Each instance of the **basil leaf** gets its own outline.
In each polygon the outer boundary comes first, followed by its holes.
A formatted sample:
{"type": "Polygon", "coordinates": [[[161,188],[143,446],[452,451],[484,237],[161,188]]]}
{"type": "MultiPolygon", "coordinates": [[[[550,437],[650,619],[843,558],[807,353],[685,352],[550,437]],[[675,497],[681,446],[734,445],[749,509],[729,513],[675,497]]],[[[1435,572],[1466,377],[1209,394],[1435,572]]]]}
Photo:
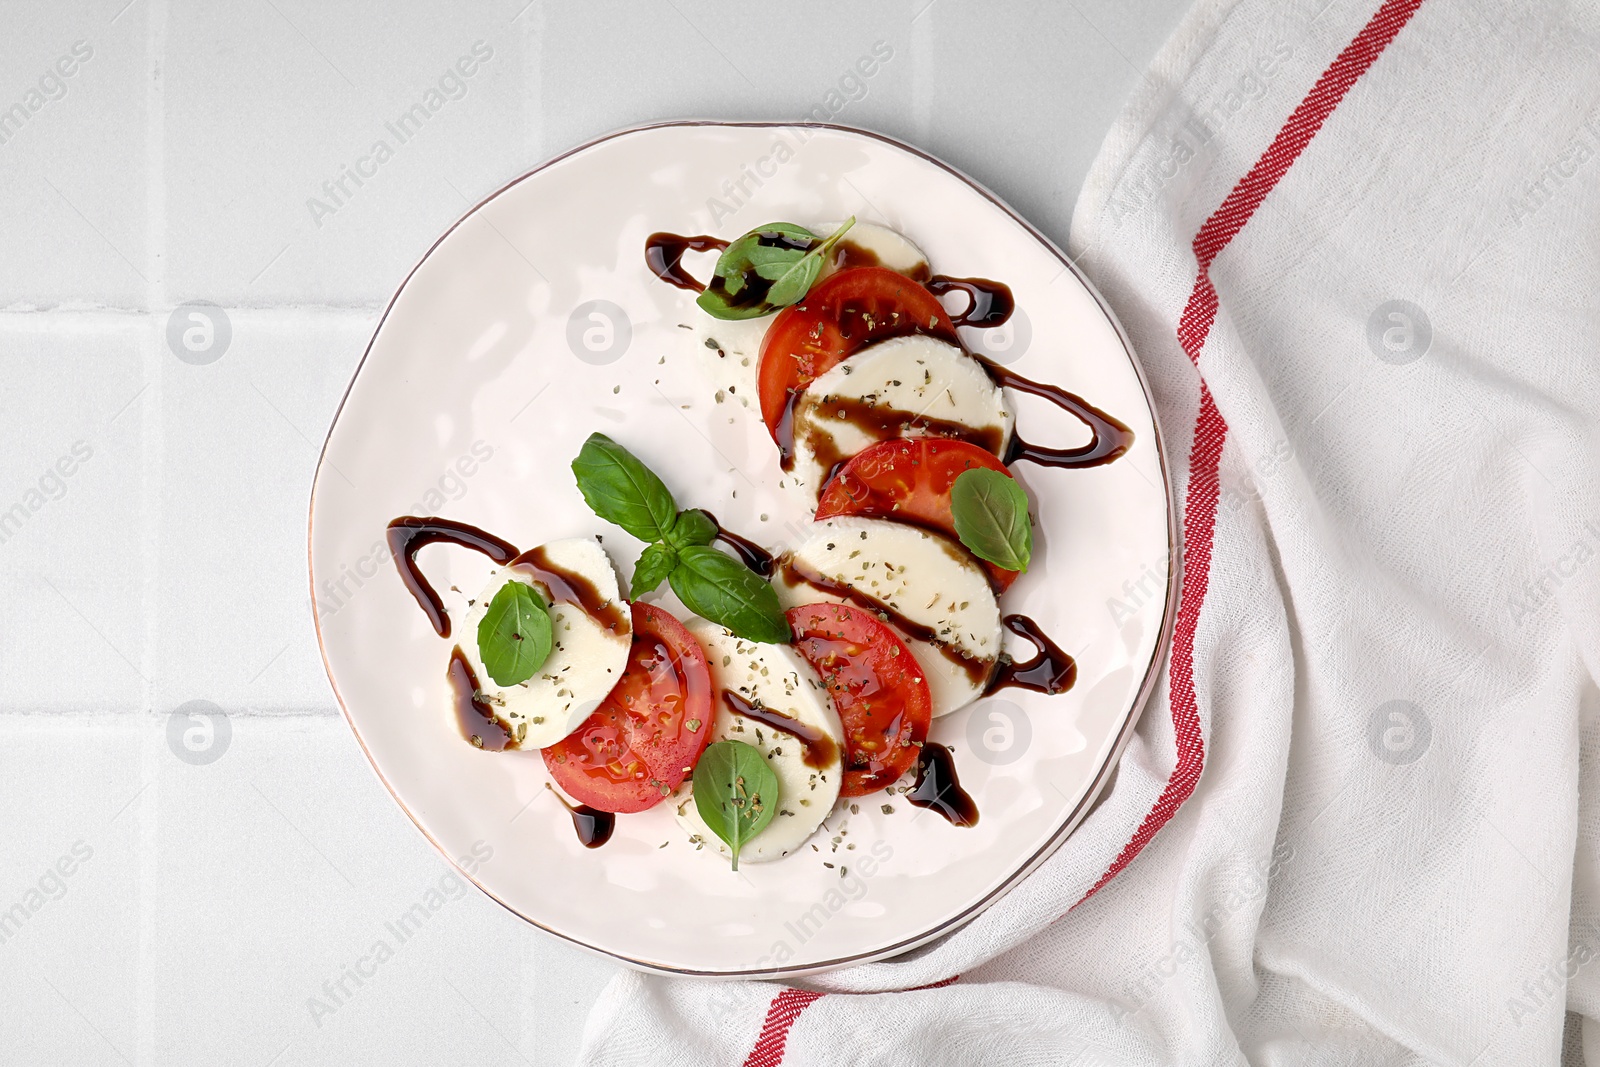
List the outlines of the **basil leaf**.
{"type": "Polygon", "coordinates": [[[686,547],[711,544],[716,538],[719,531],[718,525],[707,512],[700,509],[692,509],[679,512],[675,522],[667,533],[666,540],[672,547],[680,549],[686,547]]]}
{"type": "Polygon", "coordinates": [[[767,293],[766,302],[773,307],[783,307],[796,303],[804,298],[819,274],[823,265],[823,258],[808,254],[781,274],[773,282],[767,293]]]}
{"type": "Polygon", "coordinates": [[[736,559],[710,546],[687,546],[679,550],[679,563],[669,577],[671,588],[689,609],[746,640],[765,643],[789,643],[793,637],[773,586],[736,559]]]}
{"type": "Polygon", "coordinates": [[[714,274],[726,278],[738,274],[748,268],[793,263],[807,254],[810,245],[817,240],[816,235],[801,227],[780,223],[750,232],[731,244],[719,258],[714,274]],[[762,237],[784,236],[801,245],[762,243],[762,237]]]}
{"type": "Polygon", "coordinates": [[[729,244],[718,259],[711,284],[697,297],[697,304],[709,314],[722,319],[744,319],[762,316],[802,300],[816,281],[831,250],[855,223],[853,216],[822,241],[808,229],[789,223],[772,223],[750,231],[729,244]],[[774,237],[786,239],[784,243],[774,243],[774,237]],[[745,292],[753,287],[754,295],[745,292]]]}
{"type": "Polygon", "coordinates": [[[807,228],[796,224],[785,222],[774,222],[759,227],[751,231],[752,235],[758,235],[774,234],[798,240],[815,240],[817,235],[807,228]]]}
{"type": "Polygon", "coordinates": [[[1002,472],[985,468],[971,468],[957,477],[950,490],[953,521],[960,541],[978,557],[1009,570],[1026,571],[1031,557],[1032,538],[1026,493],[1013,478],[1002,472]]]}
{"type": "Polygon", "coordinates": [[[492,599],[485,615],[479,624],[477,635],[480,657],[494,683],[501,686],[515,685],[531,678],[548,658],[553,644],[552,624],[548,608],[539,593],[525,582],[513,579],[502,586],[492,599]]]}
{"type": "MultiPolygon", "coordinates": [[[[752,267],[753,271],[759,278],[773,282],[782,278],[797,266],[805,261],[806,257],[799,254],[790,259],[757,264],[752,267]]],[[[769,288],[767,302],[772,303],[771,291],[769,288]]]]}
{"type": "Polygon", "coordinates": [[[728,740],[712,743],[702,754],[693,773],[693,793],[696,809],[710,830],[730,847],[732,854],[732,870],[737,871],[741,847],[765,828],[774,816],[780,799],[778,778],[758,749],[744,742],[728,740]]]}
{"type": "Polygon", "coordinates": [[[668,578],[677,563],[676,553],[664,543],[653,543],[645,548],[635,565],[629,592],[629,600],[636,600],[655,589],[668,578]]]}
{"type": "Polygon", "coordinates": [[[740,320],[760,317],[772,313],[775,309],[762,302],[745,305],[734,305],[727,294],[719,289],[708,288],[699,294],[696,301],[699,307],[714,317],[725,320],[740,320]]]}
{"type": "Polygon", "coordinates": [[[805,253],[806,248],[795,248],[792,244],[809,245],[817,240],[817,235],[807,228],[796,224],[785,222],[774,222],[757,227],[749,231],[734,242],[724,252],[724,258],[731,253],[738,257],[741,264],[760,261],[760,257],[764,255],[791,253],[797,257],[805,253]],[[763,238],[779,237],[789,239],[792,245],[762,244],[763,238]]]}
{"type": "Polygon", "coordinates": [[[596,515],[619,526],[635,537],[646,542],[661,541],[676,519],[677,507],[670,492],[658,477],[636,457],[604,434],[594,433],[588,438],[571,466],[584,499],[596,515]]]}
{"type": "Polygon", "coordinates": [[[793,638],[773,587],[738,560],[709,546],[719,531],[713,517],[697,508],[678,512],[671,495],[659,478],[631,453],[601,433],[593,433],[571,465],[582,493],[591,510],[648,544],[636,564],[629,595],[634,599],[658,587],[664,577],[689,609],[747,640],[785,644],[793,638]]]}
{"type": "Polygon", "coordinates": [[[730,296],[736,296],[746,284],[745,274],[753,272],[764,278],[775,278],[791,265],[804,257],[818,238],[807,229],[786,223],[775,223],[752,230],[729,244],[719,257],[713,273],[730,296]],[[787,243],[769,243],[774,237],[787,239],[787,243]]]}
{"type": "Polygon", "coordinates": [[[856,221],[852,215],[828,238],[808,252],[805,257],[774,281],[766,296],[766,303],[774,307],[781,307],[796,303],[803,299],[819,275],[827,255],[856,221]]]}

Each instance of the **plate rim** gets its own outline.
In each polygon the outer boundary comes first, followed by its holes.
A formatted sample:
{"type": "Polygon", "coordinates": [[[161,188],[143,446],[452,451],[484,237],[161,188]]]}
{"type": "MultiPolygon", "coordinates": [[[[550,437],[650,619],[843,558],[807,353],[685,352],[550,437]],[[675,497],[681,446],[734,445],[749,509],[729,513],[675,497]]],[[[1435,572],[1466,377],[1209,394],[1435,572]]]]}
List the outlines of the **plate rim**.
{"type": "Polygon", "coordinates": [[[1065,251],[984,184],[922,148],[873,129],[834,123],[762,120],[674,119],[618,127],[567,149],[515,176],[478,201],[430,243],[392,293],[375,325],[330,421],[313,475],[307,513],[307,579],[311,595],[310,606],[319,652],[335,700],[370,769],[406,817],[458,875],[523,922],[580,949],[642,971],[665,976],[723,980],[765,980],[801,977],[883,960],[905,954],[966,925],[1018,885],[1056,852],[1108,795],[1125,750],[1153,694],[1169,654],[1182,580],[1181,540],[1163,430],[1146,374],[1122,325],[1102,295],[1065,251]],[[462,867],[407,806],[384,775],[351,716],[330,664],[317,609],[317,590],[312,568],[317,494],[333,432],[390,313],[418,271],[444,241],[476,213],[526,179],[570,157],[615,139],[660,128],[820,129],[869,138],[911,154],[961,180],[1012,219],[1061,262],[1083,286],[1112,327],[1137,378],[1151,418],[1167,519],[1168,584],[1156,645],[1137,694],[1108,753],[1082,797],[1055,832],[1002,883],[934,927],[884,947],[801,966],[712,970],[679,967],[604,949],[540,923],[495,895],[462,867]]]}

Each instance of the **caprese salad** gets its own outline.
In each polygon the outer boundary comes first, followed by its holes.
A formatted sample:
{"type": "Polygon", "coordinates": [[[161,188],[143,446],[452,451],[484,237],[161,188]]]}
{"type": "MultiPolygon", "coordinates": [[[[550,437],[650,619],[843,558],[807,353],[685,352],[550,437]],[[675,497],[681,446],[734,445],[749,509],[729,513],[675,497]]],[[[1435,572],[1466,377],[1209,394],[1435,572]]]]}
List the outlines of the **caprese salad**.
{"type": "Polygon", "coordinates": [[[1128,428],[1064,389],[1023,378],[966,349],[956,327],[992,328],[1012,312],[1011,293],[997,282],[932,275],[922,251],[893,229],[852,220],[814,230],[789,223],[771,223],[731,240],[657,233],[647,241],[646,264],[664,281],[695,292],[703,315],[691,328],[725,389],[763,420],[775,446],[782,481],[815,507],[811,536],[778,556],[722,527],[708,510],[683,507],[658,472],[620,443],[595,432],[571,463],[576,487],[594,514],[641,542],[625,592],[600,533],[521,550],[493,534],[444,518],[404,516],[391,521],[387,536],[402,579],[441,637],[452,638],[452,614],[416,564],[419,548],[440,541],[484,553],[496,566],[486,586],[456,610],[462,626],[446,666],[452,711],[466,741],[483,751],[538,750],[586,845],[604,844],[616,815],[667,806],[692,845],[747,862],[773,860],[799,851],[841,802],[884,791],[970,826],[978,813],[958,783],[948,749],[927,739],[933,721],[1006,684],[1057,694],[1072,685],[1075,664],[1029,618],[1003,614],[998,600],[1034,561],[1029,499],[1009,463],[1075,467],[1113,461],[1132,444],[1128,428]],[[1064,450],[1032,445],[1017,436],[1006,388],[1044,397],[1085,422],[1090,444],[1064,450]],[[708,286],[690,277],[681,260],[690,250],[720,253],[708,286]],[[1034,644],[1034,656],[1017,663],[1004,651],[1007,631],[1034,644]],[[665,584],[686,612],[680,619],[657,591],[665,584]],[[953,316],[940,296],[963,293],[965,306],[953,316]]]}

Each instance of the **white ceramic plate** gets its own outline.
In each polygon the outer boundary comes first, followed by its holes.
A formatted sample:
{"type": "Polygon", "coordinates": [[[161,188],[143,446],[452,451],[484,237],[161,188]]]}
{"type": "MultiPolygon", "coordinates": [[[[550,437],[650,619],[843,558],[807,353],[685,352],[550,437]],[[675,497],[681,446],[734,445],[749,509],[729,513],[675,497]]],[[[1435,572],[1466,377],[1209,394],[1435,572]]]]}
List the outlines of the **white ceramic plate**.
{"type": "MultiPolygon", "coordinates": [[[[313,603],[326,667],[349,722],[382,781],[426,836],[491,897],[544,930],[641,968],[670,973],[762,977],[794,976],[901,953],[971,920],[1062,843],[1105,785],[1155,677],[1171,617],[1173,516],[1156,424],[1138,368],[1113,317],[1063,255],[983,188],[931,157],[880,135],[832,127],[675,123],[614,133],[537,168],[478,205],[433,246],[390,303],[330,431],[312,493],[309,546],[313,603]],[[1009,283],[1025,319],[1006,354],[1014,371],[1070,388],[1135,430],[1133,450],[1113,464],[1082,470],[1015,469],[1037,504],[1035,565],[1004,598],[1003,610],[1031,614],[1078,662],[1077,686],[1054,698],[1011,689],[935,722],[930,739],[948,744],[982,818],[968,829],[879,793],[839,807],[810,847],[776,863],[745,863],[736,875],[711,849],[697,852],[673,822],[670,804],[618,819],[614,838],[601,849],[582,848],[535,752],[487,754],[463,742],[447,704],[448,641],[437,638],[401,583],[383,545],[385,524],[399,514],[440,514],[481,526],[524,548],[561,537],[600,533],[625,578],[640,546],[586,510],[567,466],[591,431],[610,433],[660,471],[685,506],[708,507],[729,527],[775,547],[796,542],[810,516],[778,483],[778,458],[756,410],[718,403],[693,333],[693,295],[658,282],[644,267],[644,239],[655,230],[730,236],[773,219],[819,223],[852,215],[898,228],[923,247],[937,272],[1009,283]]],[[[490,565],[475,553],[434,545],[418,557],[437,588],[477,593],[490,565]]],[[[1040,402],[1011,397],[1028,439],[1061,446],[1083,442],[1087,431],[1040,402]]],[[[446,594],[458,621],[464,597],[446,594]]],[[[704,278],[710,262],[686,260],[704,278]]]]}

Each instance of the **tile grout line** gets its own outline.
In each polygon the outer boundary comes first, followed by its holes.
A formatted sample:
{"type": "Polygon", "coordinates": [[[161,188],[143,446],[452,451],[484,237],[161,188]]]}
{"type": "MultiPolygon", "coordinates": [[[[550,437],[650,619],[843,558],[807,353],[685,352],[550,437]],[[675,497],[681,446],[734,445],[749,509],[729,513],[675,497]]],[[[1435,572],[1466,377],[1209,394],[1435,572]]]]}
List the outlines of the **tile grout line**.
{"type": "MultiPolygon", "coordinates": [[[[164,331],[160,313],[166,299],[165,260],[166,218],[164,82],[168,0],[149,0],[145,7],[146,142],[145,147],[145,187],[147,280],[143,362],[149,394],[141,410],[143,516],[142,593],[145,624],[141,660],[145,664],[144,705],[147,719],[156,712],[159,626],[160,528],[159,513],[163,487],[164,331]]],[[[156,1063],[156,930],[160,883],[160,783],[138,808],[139,859],[135,1061],[140,1065],[156,1063]]],[[[144,728],[145,743],[140,745],[142,780],[155,781],[161,774],[165,732],[144,728]]]]}

